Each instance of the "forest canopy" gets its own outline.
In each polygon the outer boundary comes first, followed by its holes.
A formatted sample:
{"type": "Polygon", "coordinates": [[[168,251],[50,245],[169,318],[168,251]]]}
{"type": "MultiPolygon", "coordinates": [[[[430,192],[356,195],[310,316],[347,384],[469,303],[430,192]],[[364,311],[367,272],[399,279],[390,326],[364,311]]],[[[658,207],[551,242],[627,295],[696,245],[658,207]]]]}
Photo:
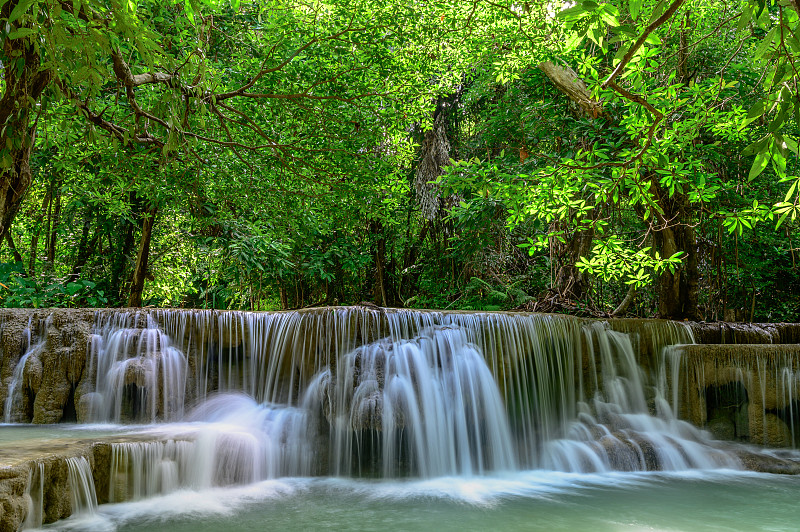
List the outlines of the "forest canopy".
{"type": "Polygon", "coordinates": [[[583,0],[563,2],[452,1],[309,1],[0,0],[0,242],[0,302],[6,306],[152,306],[262,310],[370,302],[383,306],[489,310],[514,309],[606,316],[628,315],[703,320],[800,321],[800,167],[797,160],[800,135],[800,7],[797,0],[583,0]]]}

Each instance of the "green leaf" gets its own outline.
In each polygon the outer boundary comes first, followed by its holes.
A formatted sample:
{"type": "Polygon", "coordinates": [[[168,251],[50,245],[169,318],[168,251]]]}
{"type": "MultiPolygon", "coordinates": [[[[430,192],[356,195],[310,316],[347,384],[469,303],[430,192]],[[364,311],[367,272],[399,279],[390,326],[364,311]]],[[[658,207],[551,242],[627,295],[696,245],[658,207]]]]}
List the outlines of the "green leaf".
{"type": "Polygon", "coordinates": [[[766,100],[762,99],[752,106],[748,112],[747,119],[750,120],[757,118],[763,115],[765,111],[766,107],[766,100]]]}
{"type": "Polygon", "coordinates": [[[583,7],[579,6],[576,6],[560,11],[557,15],[558,18],[562,18],[566,20],[572,20],[582,18],[587,16],[587,12],[583,7]]]}
{"type": "Polygon", "coordinates": [[[82,290],[83,286],[82,284],[76,283],[72,282],[74,283],[68,283],[66,287],[66,291],[72,296],[73,296],[82,290]]]}
{"type": "Polygon", "coordinates": [[[780,110],[775,117],[770,123],[768,127],[768,132],[772,133],[776,132],[783,124],[785,120],[786,116],[786,106],[782,105],[780,110]]]}
{"type": "Polygon", "coordinates": [[[779,151],[781,150],[776,150],[772,158],[772,165],[775,172],[778,177],[782,178],[786,176],[786,157],[779,151]]]}
{"type": "Polygon", "coordinates": [[[742,156],[748,157],[756,154],[764,149],[769,141],[769,137],[765,135],[765,137],[754,142],[746,147],[742,152],[742,156]]]}
{"type": "Polygon", "coordinates": [[[37,32],[36,30],[29,28],[20,28],[15,30],[8,34],[8,39],[12,40],[25,37],[36,34],[37,32]]]}
{"type": "Polygon", "coordinates": [[[194,18],[194,10],[189,0],[185,0],[184,5],[184,10],[186,14],[190,21],[191,21],[193,25],[195,21],[194,18]]]}
{"type": "MultiPolygon", "coordinates": [[[[603,9],[600,12],[600,18],[607,24],[612,27],[615,27],[619,25],[619,21],[616,15],[608,9],[603,9]]],[[[608,4],[604,5],[605,8],[608,4]]]]}
{"type": "Polygon", "coordinates": [[[748,180],[752,180],[763,172],[766,168],[771,158],[771,154],[770,150],[764,150],[759,152],[754,161],[749,173],[748,180]]]}
{"type": "Polygon", "coordinates": [[[742,12],[737,28],[738,31],[742,31],[747,28],[749,24],[752,19],[754,13],[753,12],[752,6],[745,6],[742,12]]]}
{"type": "Polygon", "coordinates": [[[767,34],[757,48],[753,55],[757,59],[763,56],[771,45],[777,33],[778,26],[774,26],[767,34]]]}
{"type": "Polygon", "coordinates": [[[8,20],[8,24],[12,23],[21,17],[37,0],[22,0],[16,5],[10,14],[8,20]]]}
{"type": "Polygon", "coordinates": [[[635,21],[637,19],[642,8],[643,0],[630,0],[629,5],[629,10],[632,17],[635,21]]]}
{"type": "Polygon", "coordinates": [[[653,45],[661,45],[662,41],[660,37],[656,34],[654,33],[650,33],[645,40],[646,43],[653,45]]]}
{"type": "Polygon", "coordinates": [[[571,50],[577,48],[586,36],[585,32],[582,33],[578,32],[576,33],[572,33],[571,35],[565,44],[566,49],[571,50]]]}
{"type": "Polygon", "coordinates": [[[778,220],[775,227],[776,230],[781,226],[790,213],[788,209],[778,220]]]}
{"type": "Polygon", "coordinates": [[[789,152],[795,155],[798,155],[798,142],[794,139],[788,136],[784,136],[783,141],[785,146],[789,152]]]}
{"type": "Polygon", "coordinates": [[[788,203],[790,198],[795,194],[793,193],[797,190],[798,184],[798,180],[795,180],[787,192],[784,199],[784,203],[788,203]]]}

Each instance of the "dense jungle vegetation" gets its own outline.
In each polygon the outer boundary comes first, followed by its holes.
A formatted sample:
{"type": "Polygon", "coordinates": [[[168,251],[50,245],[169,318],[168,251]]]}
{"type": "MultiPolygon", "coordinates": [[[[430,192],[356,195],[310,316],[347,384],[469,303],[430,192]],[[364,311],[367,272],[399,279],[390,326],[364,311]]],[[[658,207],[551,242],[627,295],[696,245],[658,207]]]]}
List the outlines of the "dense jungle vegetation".
{"type": "Polygon", "coordinates": [[[798,0],[592,0],[537,2],[494,0],[346,0],[0,0],[0,94],[0,295],[3,306],[169,306],[263,310],[368,301],[381,305],[448,309],[513,309],[714,320],[800,321],[800,171],[797,159],[800,134],[800,22],[798,0]]]}

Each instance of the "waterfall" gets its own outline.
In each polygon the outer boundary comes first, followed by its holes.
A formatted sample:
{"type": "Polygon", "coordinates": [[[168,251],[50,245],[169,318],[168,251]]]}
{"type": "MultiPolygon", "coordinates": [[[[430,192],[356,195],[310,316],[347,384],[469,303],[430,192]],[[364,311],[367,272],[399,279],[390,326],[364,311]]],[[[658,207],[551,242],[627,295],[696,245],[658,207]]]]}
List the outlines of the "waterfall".
{"type": "MultiPolygon", "coordinates": [[[[26,411],[26,407],[23,403],[24,396],[25,378],[29,360],[35,360],[45,347],[46,338],[43,338],[32,345],[32,336],[31,332],[32,320],[29,318],[28,325],[23,332],[23,345],[22,343],[23,354],[15,367],[8,387],[3,410],[5,423],[11,423],[17,421],[24,421],[26,417],[30,417],[26,411]]],[[[46,331],[46,324],[44,327],[46,331]]]]}
{"type": "MultiPolygon", "coordinates": [[[[199,405],[189,419],[231,425],[248,437],[231,444],[250,458],[253,480],[285,475],[329,473],[338,475],[423,476],[483,474],[490,471],[543,467],[575,471],[621,469],[625,470],[736,466],[710,447],[707,435],[678,418],[674,386],[670,393],[665,346],[694,342],[690,327],[672,322],[622,320],[611,325],[564,316],[492,313],[456,313],[338,308],[314,311],[265,313],[165,310],[138,312],[98,313],[90,346],[90,370],[94,385],[90,398],[94,421],[162,421],[183,419],[186,403],[199,405]],[[326,460],[311,460],[324,452],[326,460]]],[[[206,470],[207,484],[218,482],[218,474],[206,470]]],[[[229,459],[239,467],[244,455],[229,459]]],[[[219,444],[206,442],[204,447],[215,450],[219,444]]]]}
{"type": "Polygon", "coordinates": [[[37,462],[35,467],[32,467],[29,472],[26,492],[25,496],[28,502],[28,507],[26,517],[22,524],[22,529],[33,529],[41,527],[43,523],[44,511],[45,471],[43,462],[37,462]]]}
{"type": "Polygon", "coordinates": [[[73,515],[87,514],[94,514],[97,508],[97,500],[90,462],[84,456],[72,457],[66,459],[68,470],[68,483],[70,491],[70,497],[72,512],[73,515]]]}
{"type": "Polygon", "coordinates": [[[772,447],[797,447],[800,442],[800,412],[798,400],[800,396],[800,345],[779,345],[757,344],[730,346],[708,345],[675,345],[668,348],[666,364],[674,386],[671,397],[673,411],[696,424],[708,426],[716,436],[722,439],[746,441],[772,447]]]}
{"type": "Polygon", "coordinates": [[[591,403],[579,403],[579,417],[569,425],[568,437],[549,441],[543,459],[543,465],[549,469],[583,472],[617,470],[627,471],[648,470],[671,470],[724,468],[738,468],[740,464],[738,459],[726,452],[715,448],[709,436],[689,423],[678,419],[665,398],[665,390],[654,385],[652,389],[652,399],[648,400],[646,378],[633,349],[629,335],[609,330],[603,323],[594,323],[585,327],[590,350],[597,350],[596,355],[588,358],[600,362],[596,391],[591,403]]]}
{"type": "MultiPolygon", "coordinates": [[[[693,330],[707,339],[721,330],[659,320],[592,320],[545,314],[423,311],[347,307],[281,312],[166,310],[97,311],[92,322],[71,322],[69,313],[34,313],[0,326],[4,349],[0,356],[1,397],[5,422],[30,419],[33,406],[37,420],[58,420],[68,406],[80,422],[141,424],[135,432],[92,444],[91,456],[65,459],[69,475],[45,479],[45,464],[32,461],[25,488],[16,496],[27,517],[14,527],[37,528],[63,506],[47,482],[69,482],[58,493],[71,498],[72,513],[93,514],[98,503],[92,476],[98,479],[100,502],[137,501],[176,492],[245,485],[287,477],[436,478],[508,477],[508,472],[538,470],[575,473],[592,472],[746,468],[758,471],[795,472],[800,469],[785,453],[735,443],[794,448],[800,444],[800,345],[696,345],[693,330]]],[[[768,334],[751,336],[780,342],[782,332],[768,334]]]]}
{"type": "Polygon", "coordinates": [[[136,500],[173,491],[180,486],[181,471],[185,475],[190,468],[191,452],[194,446],[194,442],[169,440],[154,442],[128,442],[112,444],[109,492],[109,502],[136,500]]]}
{"type": "Polygon", "coordinates": [[[89,373],[95,376],[94,390],[87,398],[92,421],[129,421],[152,422],[158,420],[180,419],[184,413],[187,360],[183,352],[173,346],[171,340],[149,316],[144,316],[145,323],[140,327],[141,314],[117,313],[107,320],[97,322],[95,334],[91,337],[89,358],[90,362],[89,373]]]}
{"type": "Polygon", "coordinates": [[[472,475],[494,470],[510,470],[516,468],[511,434],[504,406],[494,379],[477,347],[466,340],[466,335],[461,328],[440,327],[424,330],[413,339],[393,341],[385,339],[359,347],[338,360],[336,370],[323,370],[309,387],[308,397],[318,399],[311,411],[324,411],[329,419],[333,473],[339,475],[358,474],[361,467],[369,464],[386,477],[397,476],[398,463],[405,462],[405,472],[425,477],[448,475],[472,475]]]}
{"type": "Polygon", "coordinates": [[[111,444],[111,474],[109,492],[109,501],[137,500],[182,489],[202,489],[219,486],[239,485],[286,476],[307,476],[320,471],[314,471],[313,434],[307,433],[308,416],[303,410],[289,407],[271,407],[259,404],[243,394],[224,394],[213,397],[191,414],[190,420],[201,420],[212,425],[189,428],[185,440],[177,440],[115,443],[111,444]]]}
{"type": "MultiPolygon", "coordinates": [[[[749,398],[741,416],[752,427],[779,427],[793,446],[800,438],[798,367],[795,358],[749,357],[733,360],[685,355],[686,348],[699,349],[687,324],[655,320],[617,320],[609,322],[540,314],[441,312],[346,307],[267,313],[181,310],[98,311],[87,344],[87,362],[78,386],[82,421],[140,423],[191,421],[209,426],[189,439],[174,438],[146,451],[140,442],[125,451],[130,485],[122,491],[135,498],[181,486],[213,486],[293,475],[400,476],[480,475],[495,471],[536,468],[582,471],[735,467],[738,462],[716,448],[707,434],[696,427],[713,422],[708,413],[722,407],[714,397],[687,400],[693,389],[719,388],[713,393],[739,394],[725,385],[741,380],[749,398]],[[210,465],[199,472],[182,463],[190,451],[210,465]],[[136,484],[137,475],[149,480],[136,484]]],[[[4,406],[5,419],[22,408],[30,359],[37,362],[45,341],[31,345],[29,325],[23,356],[13,369],[4,406]]]]}

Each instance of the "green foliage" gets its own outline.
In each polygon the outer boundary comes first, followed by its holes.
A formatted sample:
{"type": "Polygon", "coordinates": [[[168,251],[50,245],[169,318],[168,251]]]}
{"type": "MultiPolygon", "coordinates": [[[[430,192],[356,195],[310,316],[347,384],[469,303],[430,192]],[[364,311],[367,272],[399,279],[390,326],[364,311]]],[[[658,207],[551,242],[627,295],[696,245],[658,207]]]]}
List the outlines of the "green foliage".
{"type": "Polygon", "coordinates": [[[687,0],[661,24],[646,33],[672,3],[653,0],[553,2],[248,2],[74,2],[9,0],[0,11],[0,58],[9,76],[50,75],[41,95],[0,79],[0,171],[8,184],[27,163],[32,171],[1,252],[4,306],[125,306],[146,247],[142,304],[257,310],[374,301],[389,305],[490,310],[524,307],[555,293],[572,307],[610,313],[633,287],[638,295],[631,313],[680,317],[665,310],[665,286],[696,284],[698,312],[689,317],[720,318],[732,310],[760,319],[795,319],[799,289],[797,236],[800,195],[798,76],[800,17],[789,2],[687,0]],[[417,170],[429,153],[434,122],[444,129],[450,162],[431,183],[417,183],[417,170]],[[437,214],[426,219],[418,208],[425,194],[435,196],[437,214]],[[559,85],[542,61],[561,69],[570,82],[559,85]],[[155,220],[148,246],[143,237],[146,220],[155,220]],[[24,143],[33,143],[29,162],[21,160],[24,143]],[[579,98],[569,88],[587,87],[579,98]]]}
{"type": "Polygon", "coordinates": [[[96,283],[88,280],[81,280],[69,281],[65,279],[57,279],[47,276],[37,279],[31,279],[24,276],[24,269],[21,264],[0,263],[0,287],[2,287],[2,305],[7,308],[41,308],[64,307],[76,308],[83,307],[103,307],[107,305],[108,299],[102,290],[97,289],[96,283]]]}

